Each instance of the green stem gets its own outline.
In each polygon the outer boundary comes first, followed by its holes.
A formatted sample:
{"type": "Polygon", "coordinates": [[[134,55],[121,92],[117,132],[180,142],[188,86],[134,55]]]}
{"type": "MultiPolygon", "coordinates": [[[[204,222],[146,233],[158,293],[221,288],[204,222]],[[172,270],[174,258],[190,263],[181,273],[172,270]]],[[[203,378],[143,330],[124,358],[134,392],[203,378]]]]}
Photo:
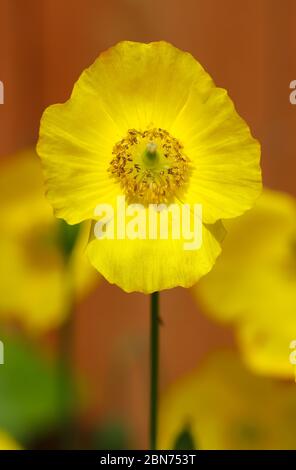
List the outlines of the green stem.
{"type": "Polygon", "coordinates": [[[59,409],[61,426],[60,431],[60,444],[61,450],[73,449],[75,445],[75,426],[73,413],[75,398],[76,398],[75,394],[72,361],[73,357],[72,356],[74,325],[74,316],[75,310],[74,305],[72,277],[69,272],[65,284],[68,306],[68,312],[67,317],[60,328],[59,345],[58,370],[59,375],[58,379],[59,409]]]}
{"type": "Polygon", "coordinates": [[[150,312],[151,316],[150,349],[150,450],[155,450],[157,441],[157,425],[158,403],[158,368],[159,346],[159,292],[154,292],[156,293],[151,294],[151,308],[150,312]]]}
{"type": "Polygon", "coordinates": [[[59,370],[59,381],[58,385],[60,422],[60,444],[61,450],[64,450],[72,448],[73,442],[72,436],[73,426],[72,406],[71,402],[73,390],[72,389],[71,364],[72,334],[72,311],[70,315],[65,321],[65,322],[60,329],[59,348],[59,362],[58,366],[59,370]]]}

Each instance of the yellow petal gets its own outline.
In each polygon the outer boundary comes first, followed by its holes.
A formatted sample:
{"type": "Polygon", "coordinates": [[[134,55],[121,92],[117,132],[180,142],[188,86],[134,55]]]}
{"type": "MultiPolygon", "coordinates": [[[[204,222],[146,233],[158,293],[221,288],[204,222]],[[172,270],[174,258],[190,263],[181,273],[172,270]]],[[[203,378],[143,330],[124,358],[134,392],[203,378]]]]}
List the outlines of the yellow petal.
{"type": "MultiPolygon", "coordinates": [[[[129,239],[126,235],[125,239],[99,239],[95,238],[88,244],[87,253],[92,264],[110,283],[114,283],[127,292],[137,291],[147,293],[171,288],[177,286],[188,287],[193,285],[197,280],[211,269],[221,250],[220,245],[221,240],[224,236],[224,229],[221,223],[217,223],[211,226],[202,226],[202,244],[200,248],[195,250],[184,250],[184,244],[187,240],[181,235],[180,239],[173,239],[169,228],[168,239],[129,239]]],[[[115,235],[118,219],[117,212],[114,212],[114,219],[115,235]]],[[[147,222],[148,220],[148,209],[143,209],[147,222]]],[[[147,223],[147,235],[148,233],[148,221],[147,223]]]]}
{"type": "Polygon", "coordinates": [[[5,432],[1,430],[0,431],[0,450],[19,450],[22,448],[21,447],[10,435],[5,432]]]}
{"type": "Polygon", "coordinates": [[[295,244],[296,238],[296,204],[294,198],[282,193],[265,190],[253,209],[240,218],[226,225],[228,233],[223,246],[223,252],[212,271],[194,289],[194,294],[202,301],[209,313],[220,320],[231,322],[237,329],[237,335],[245,359],[252,368],[258,372],[283,376],[293,376],[294,372],[289,360],[289,343],[296,338],[296,278],[295,274],[296,260],[295,244]]]}
{"type": "Polygon", "coordinates": [[[290,355],[293,350],[289,348],[291,343],[296,339],[296,332],[295,311],[289,315],[285,315],[284,320],[279,321],[279,319],[271,310],[269,318],[266,311],[265,317],[256,321],[252,321],[245,323],[245,325],[237,330],[238,342],[240,346],[244,360],[248,367],[256,373],[277,377],[283,379],[288,379],[294,377],[295,371],[295,364],[290,361],[290,355]]]}
{"type": "Polygon", "coordinates": [[[45,198],[40,163],[34,151],[27,151],[12,158],[2,166],[0,173],[0,276],[0,317],[8,321],[18,321],[31,333],[40,333],[59,326],[69,314],[68,284],[71,283],[72,295],[73,299],[79,299],[89,291],[98,277],[97,273],[91,266],[85,254],[85,247],[88,239],[89,229],[86,225],[82,227],[70,260],[66,267],[57,239],[58,222],[52,214],[52,210],[45,198]]]}
{"type": "Polygon", "coordinates": [[[296,411],[295,383],[286,384],[251,374],[238,359],[233,352],[219,351],[206,361],[200,368],[193,371],[171,386],[161,399],[159,421],[159,434],[158,449],[172,449],[180,432],[186,428],[190,430],[196,444],[196,448],[201,450],[284,449],[295,449],[296,439],[293,431],[294,421],[292,417],[296,411]]]}
{"type": "Polygon", "coordinates": [[[260,148],[259,143],[253,138],[247,125],[237,113],[231,100],[225,90],[213,86],[210,91],[201,95],[198,82],[191,88],[188,100],[170,131],[184,144],[184,152],[190,159],[192,163],[192,172],[189,182],[188,190],[184,198],[186,202],[200,202],[203,206],[204,222],[212,223],[219,219],[236,217],[251,208],[261,191],[260,148]]]}

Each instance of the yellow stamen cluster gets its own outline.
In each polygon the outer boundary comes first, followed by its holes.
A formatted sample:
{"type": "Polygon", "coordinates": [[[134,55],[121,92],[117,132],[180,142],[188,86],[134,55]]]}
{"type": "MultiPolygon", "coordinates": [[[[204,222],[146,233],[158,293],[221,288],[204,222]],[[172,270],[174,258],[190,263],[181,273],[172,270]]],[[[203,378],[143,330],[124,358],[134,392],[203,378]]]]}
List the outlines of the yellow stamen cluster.
{"type": "Polygon", "coordinates": [[[155,203],[170,203],[174,197],[176,197],[188,179],[189,173],[189,160],[183,153],[183,147],[176,138],[172,137],[166,130],[159,128],[153,128],[142,132],[134,129],[129,130],[127,136],[115,145],[112,152],[114,156],[110,163],[109,172],[120,180],[123,191],[130,202],[136,202],[144,204],[155,203]]]}

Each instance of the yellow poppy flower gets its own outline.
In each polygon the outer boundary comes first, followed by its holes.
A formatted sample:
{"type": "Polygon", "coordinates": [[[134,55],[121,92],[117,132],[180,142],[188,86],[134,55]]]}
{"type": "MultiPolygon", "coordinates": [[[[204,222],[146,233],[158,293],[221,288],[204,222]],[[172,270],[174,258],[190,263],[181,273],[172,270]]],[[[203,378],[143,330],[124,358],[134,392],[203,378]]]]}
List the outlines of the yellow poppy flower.
{"type": "Polygon", "coordinates": [[[0,430],[0,450],[21,450],[21,448],[17,442],[8,434],[2,430],[0,430]]]}
{"type": "Polygon", "coordinates": [[[213,355],[201,368],[184,377],[171,387],[161,400],[159,426],[159,449],[173,449],[178,441],[180,436],[186,432],[191,438],[192,448],[204,450],[296,449],[296,438],[294,430],[294,426],[296,411],[296,403],[295,384],[277,382],[271,379],[251,374],[233,353],[224,351],[213,355]]]}
{"type": "Polygon", "coordinates": [[[93,284],[97,275],[84,253],[90,227],[85,226],[81,227],[72,254],[66,264],[64,258],[59,241],[60,236],[64,233],[59,221],[53,216],[51,208],[44,196],[42,173],[36,154],[32,150],[21,154],[3,164],[0,169],[0,248],[1,252],[0,265],[0,319],[20,321],[31,333],[40,333],[49,329],[59,326],[67,315],[69,308],[69,283],[73,286],[74,295],[78,300],[93,284]]]}
{"type": "Polygon", "coordinates": [[[195,250],[183,250],[185,237],[162,239],[159,235],[155,238],[92,238],[87,250],[91,262],[108,281],[118,285],[127,292],[140,291],[147,293],[177,286],[189,287],[211,269],[220,251],[220,242],[224,232],[219,219],[238,216],[251,207],[261,190],[260,153],[259,144],[253,139],[247,126],[237,113],[225,90],[216,87],[210,77],[193,57],[164,42],[146,44],[124,41],[104,52],[79,78],[68,102],[48,107],[42,118],[37,150],[43,162],[48,196],[57,216],[72,224],[95,218],[94,213],[97,204],[108,204],[115,208],[118,196],[125,196],[125,203],[142,204],[144,218],[148,219],[148,204],[202,204],[202,246],[195,250]]]}
{"type": "Polygon", "coordinates": [[[296,200],[286,194],[265,189],[252,210],[234,221],[228,222],[227,228],[228,234],[223,247],[223,252],[211,273],[203,278],[199,284],[194,287],[194,293],[197,299],[202,301],[208,312],[219,320],[230,323],[236,327],[239,343],[246,361],[256,372],[279,375],[285,377],[293,376],[293,368],[289,360],[291,340],[296,340],[296,200]]]}

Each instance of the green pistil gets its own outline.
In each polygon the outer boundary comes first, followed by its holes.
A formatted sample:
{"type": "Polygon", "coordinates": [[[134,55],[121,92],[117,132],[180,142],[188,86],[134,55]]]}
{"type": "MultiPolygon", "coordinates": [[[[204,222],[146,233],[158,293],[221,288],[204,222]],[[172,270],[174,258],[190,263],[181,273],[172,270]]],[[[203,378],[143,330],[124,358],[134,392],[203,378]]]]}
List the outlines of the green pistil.
{"type": "Polygon", "coordinates": [[[155,158],[157,154],[157,144],[153,142],[148,142],[146,148],[146,155],[150,158],[155,158]]]}
{"type": "Polygon", "coordinates": [[[157,148],[157,144],[156,144],[153,142],[148,142],[144,154],[145,160],[148,165],[154,165],[158,156],[157,148]]]}

